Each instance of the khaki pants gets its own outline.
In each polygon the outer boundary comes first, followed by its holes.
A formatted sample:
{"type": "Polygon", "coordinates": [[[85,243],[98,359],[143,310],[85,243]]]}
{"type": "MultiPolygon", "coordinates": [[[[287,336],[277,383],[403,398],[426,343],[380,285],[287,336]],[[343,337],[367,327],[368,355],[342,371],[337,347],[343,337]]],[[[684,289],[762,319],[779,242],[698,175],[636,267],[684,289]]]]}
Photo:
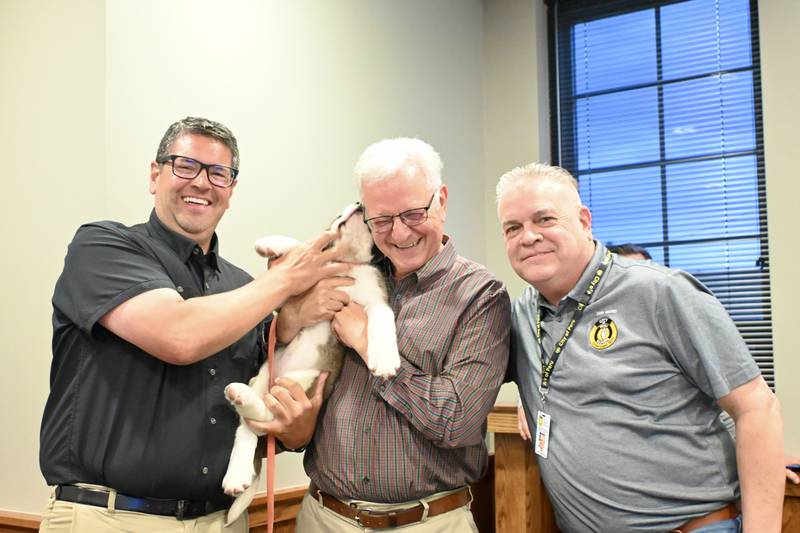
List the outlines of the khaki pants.
{"type": "MultiPolygon", "coordinates": [[[[305,494],[296,524],[296,533],[351,533],[369,531],[390,531],[388,530],[369,530],[360,525],[355,521],[342,516],[324,507],[309,494],[305,494]]],[[[406,533],[479,533],[468,505],[428,519],[425,521],[392,529],[406,533]]]]}
{"type": "Polygon", "coordinates": [[[54,488],[39,529],[40,533],[107,533],[111,532],[126,533],[247,533],[249,529],[247,512],[242,514],[230,527],[224,527],[227,511],[221,511],[197,518],[182,521],[170,516],[153,515],[122,510],[118,510],[55,500],[54,488]]]}

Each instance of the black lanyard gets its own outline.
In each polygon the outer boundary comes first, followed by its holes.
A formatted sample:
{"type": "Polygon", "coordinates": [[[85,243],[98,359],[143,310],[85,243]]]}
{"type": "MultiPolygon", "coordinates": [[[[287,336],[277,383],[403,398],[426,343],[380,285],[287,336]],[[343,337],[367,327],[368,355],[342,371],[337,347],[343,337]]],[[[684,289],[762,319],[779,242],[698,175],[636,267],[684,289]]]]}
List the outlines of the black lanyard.
{"type": "Polygon", "coordinates": [[[584,310],[591,300],[598,284],[611,265],[613,260],[611,252],[607,251],[605,256],[596,270],[595,274],[584,291],[583,296],[577,305],[577,307],[561,338],[555,345],[552,356],[546,362],[544,358],[544,350],[541,335],[541,308],[537,306],[537,314],[535,334],[540,350],[540,354],[542,365],[542,377],[539,391],[542,397],[542,402],[545,403],[549,388],[549,382],[557,362],[563,350],[584,310]]]}

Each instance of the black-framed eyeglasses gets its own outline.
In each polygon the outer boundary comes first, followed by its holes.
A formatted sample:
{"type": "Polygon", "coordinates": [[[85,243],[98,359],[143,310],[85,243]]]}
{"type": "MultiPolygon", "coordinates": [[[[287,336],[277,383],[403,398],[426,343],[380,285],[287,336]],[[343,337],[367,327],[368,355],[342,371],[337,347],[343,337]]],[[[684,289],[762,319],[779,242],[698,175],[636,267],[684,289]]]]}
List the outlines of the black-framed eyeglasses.
{"type": "Polygon", "coordinates": [[[170,163],[172,167],[172,173],[177,177],[184,179],[190,180],[195,178],[205,169],[210,183],[221,188],[228,188],[232,186],[238,175],[238,169],[222,165],[210,164],[205,164],[188,157],[176,155],[170,155],[156,162],[160,164],[165,164],[170,163]]]}
{"type": "Polygon", "coordinates": [[[385,233],[389,231],[394,227],[394,218],[399,218],[406,226],[411,227],[419,225],[425,222],[428,218],[428,212],[432,205],[434,199],[437,196],[438,190],[432,196],[426,207],[415,208],[404,211],[396,215],[386,215],[378,216],[367,219],[365,209],[364,212],[364,221],[374,233],[385,233]]]}

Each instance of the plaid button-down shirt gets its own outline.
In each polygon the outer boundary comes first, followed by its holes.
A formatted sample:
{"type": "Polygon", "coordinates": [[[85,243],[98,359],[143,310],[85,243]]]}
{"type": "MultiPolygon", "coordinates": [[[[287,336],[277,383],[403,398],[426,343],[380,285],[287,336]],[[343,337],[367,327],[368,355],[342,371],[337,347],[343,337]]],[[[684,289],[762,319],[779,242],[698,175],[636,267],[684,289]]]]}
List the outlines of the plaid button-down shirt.
{"type": "Polygon", "coordinates": [[[486,421],[504,377],[509,354],[510,302],[505,286],[482,266],[456,255],[452,243],[448,241],[440,252],[418,271],[394,283],[391,289],[390,303],[395,314],[399,349],[403,365],[397,375],[385,381],[372,375],[357,354],[349,350],[334,390],[320,414],[319,425],[305,456],[306,472],[320,489],[339,498],[393,503],[417,499],[439,491],[453,489],[482,478],[487,465],[486,421]]]}

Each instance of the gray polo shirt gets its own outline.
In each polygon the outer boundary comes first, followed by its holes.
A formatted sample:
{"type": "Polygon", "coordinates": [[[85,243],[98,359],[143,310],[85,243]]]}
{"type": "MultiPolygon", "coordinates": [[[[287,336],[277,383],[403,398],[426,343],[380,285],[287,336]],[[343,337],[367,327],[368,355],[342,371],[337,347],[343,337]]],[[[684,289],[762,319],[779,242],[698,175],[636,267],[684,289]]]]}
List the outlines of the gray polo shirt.
{"type": "Polygon", "coordinates": [[[542,343],[547,358],[551,355],[607,249],[601,243],[575,288],[554,308],[529,286],[514,304],[510,373],[520,388],[529,425],[534,432],[537,413],[540,409],[551,416],[548,458],[537,457],[561,530],[572,532],[666,531],[727,504],[739,496],[734,442],[719,419],[720,409],[714,401],[758,376],[760,372],[727,312],[707,288],[687,273],[658,265],[615,256],[569,339],[552,373],[549,392],[544,407],[539,392],[542,364],[535,333],[537,312],[541,309],[542,343]]]}

